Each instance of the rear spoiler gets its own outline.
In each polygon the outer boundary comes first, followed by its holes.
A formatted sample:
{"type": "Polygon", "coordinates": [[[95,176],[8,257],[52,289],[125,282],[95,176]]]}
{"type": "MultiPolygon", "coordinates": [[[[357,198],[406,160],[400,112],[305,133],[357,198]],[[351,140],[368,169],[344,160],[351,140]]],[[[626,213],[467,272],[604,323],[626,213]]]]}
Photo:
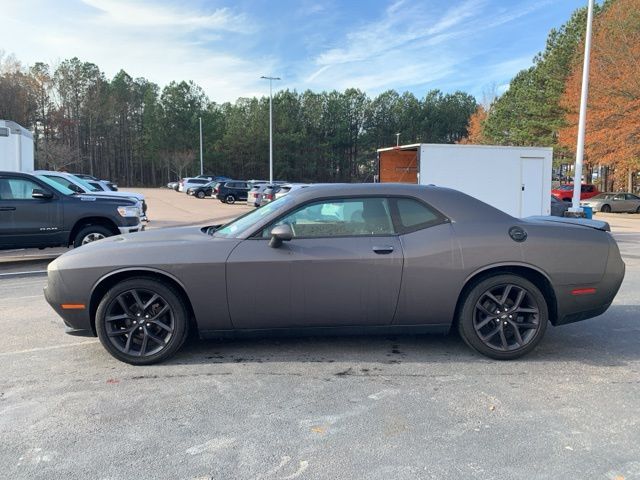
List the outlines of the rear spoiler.
{"type": "Polygon", "coordinates": [[[604,221],[582,218],[565,217],[547,216],[531,216],[524,219],[530,221],[539,221],[561,223],[572,225],[577,225],[581,226],[609,232],[611,231],[609,223],[604,221]]]}

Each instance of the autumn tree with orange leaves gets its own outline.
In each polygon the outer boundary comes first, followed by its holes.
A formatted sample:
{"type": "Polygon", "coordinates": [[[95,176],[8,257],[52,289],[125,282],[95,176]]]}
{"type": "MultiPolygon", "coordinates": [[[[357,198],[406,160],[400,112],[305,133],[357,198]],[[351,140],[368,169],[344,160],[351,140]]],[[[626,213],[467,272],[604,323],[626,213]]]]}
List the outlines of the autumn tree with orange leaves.
{"type": "Polygon", "coordinates": [[[467,131],[468,132],[467,137],[463,138],[459,143],[464,144],[484,144],[488,142],[484,134],[484,123],[488,114],[486,109],[480,104],[469,119],[467,131]]]}
{"type": "MultiPolygon", "coordinates": [[[[633,187],[632,179],[640,168],[640,0],[615,0],[609,4],[594,22],[592,49],[590,63],[590,76],[585,145],[585,161],[592,165],[605,165],[613,174],[610,180],[603,188],[616,190],[633,187]]],[[[560,129],[559,143],[568,148],[575,148],[580,99],[583,53],[576,60],[566,83],[561,105],[566,111],[566,127],[560,129]]]]}

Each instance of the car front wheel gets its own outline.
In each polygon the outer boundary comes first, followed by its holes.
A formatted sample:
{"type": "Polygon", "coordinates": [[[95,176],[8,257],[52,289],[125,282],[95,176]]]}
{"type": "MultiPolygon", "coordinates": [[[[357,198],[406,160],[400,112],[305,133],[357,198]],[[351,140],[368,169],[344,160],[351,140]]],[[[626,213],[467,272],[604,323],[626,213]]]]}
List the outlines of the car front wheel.
{"type": "Polygon", "coordinates": [[[611,211],[611,207],[608,205],[603,205],[600,209],[601,212],[604,213],[610,213],[611,211]]]}
{"type": "Polygon", "coordinates": [[[202,191],[198,191],[196,195],[198,197],[196,198],[203,199],[205,197],[205,193],[202,191]]]}
{"type": "Polygon", "coordinates": [[[75,248],[91,243],[95,241],[100,240],[113,235],[112,231],[106,227],[101,225],[89,225],[82,228],[75,237],[73,244],[75,248]]]}
{"type": "Polygon", "coordinates": [[[135,365],[148,365],[163,361],[174,355],[186,340],[188,328],[188,311],[183,301],[174,288],[162,282],[147,278],[133,278],[119,283],[109,290],[100,302],[96,314],[96,329],[101,343],[110,354],[120,361],[135,365]]]}
{"type": "Polygon", "coordinates": [[[501,360],[515,359],[532,351],[541,340],[545,333],[548,321],[548,309],[546,301],[542,293],[533,283],[517,275],[502,274],[487,278],[477,283],[469,289],[464,298],[457,321],[460,335],[469,346],[488,357],[501,360]]]}

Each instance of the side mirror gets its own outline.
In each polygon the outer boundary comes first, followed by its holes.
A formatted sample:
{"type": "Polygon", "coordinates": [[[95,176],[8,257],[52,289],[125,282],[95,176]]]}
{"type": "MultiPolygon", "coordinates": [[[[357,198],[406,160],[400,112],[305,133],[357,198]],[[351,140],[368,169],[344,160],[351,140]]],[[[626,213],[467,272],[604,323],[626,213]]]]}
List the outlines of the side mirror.
{"type": "Polygon", "coordinates": [[[282,224],[274,227],[271,231],[271,239],[268,245],[273,248],[279,248],[282,244],[283,241],[290,241],[293,237],[293,232],[291,226],[288,224],[282,224]]]}
{"type": "Polygon", "coordinates": [[[32,190],[32,198],[37,199],[51,199],[53,196],[53,194],[40,189],[38,189],[37,188],[32,190]]]}

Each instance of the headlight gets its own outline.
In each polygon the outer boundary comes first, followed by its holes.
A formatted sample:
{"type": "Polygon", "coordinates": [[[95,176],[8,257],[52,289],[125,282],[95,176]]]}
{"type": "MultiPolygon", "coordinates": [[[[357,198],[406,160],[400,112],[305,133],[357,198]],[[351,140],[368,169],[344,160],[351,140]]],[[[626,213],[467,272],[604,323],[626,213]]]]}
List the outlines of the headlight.
{"type": "Polygon", "coordinates": [[[117,206],[118,213],[123,217],[137,217],[141,215],[139,213],[140,211],[139,207],[135,206],[119,206],[118,208],[117,206]]]}

